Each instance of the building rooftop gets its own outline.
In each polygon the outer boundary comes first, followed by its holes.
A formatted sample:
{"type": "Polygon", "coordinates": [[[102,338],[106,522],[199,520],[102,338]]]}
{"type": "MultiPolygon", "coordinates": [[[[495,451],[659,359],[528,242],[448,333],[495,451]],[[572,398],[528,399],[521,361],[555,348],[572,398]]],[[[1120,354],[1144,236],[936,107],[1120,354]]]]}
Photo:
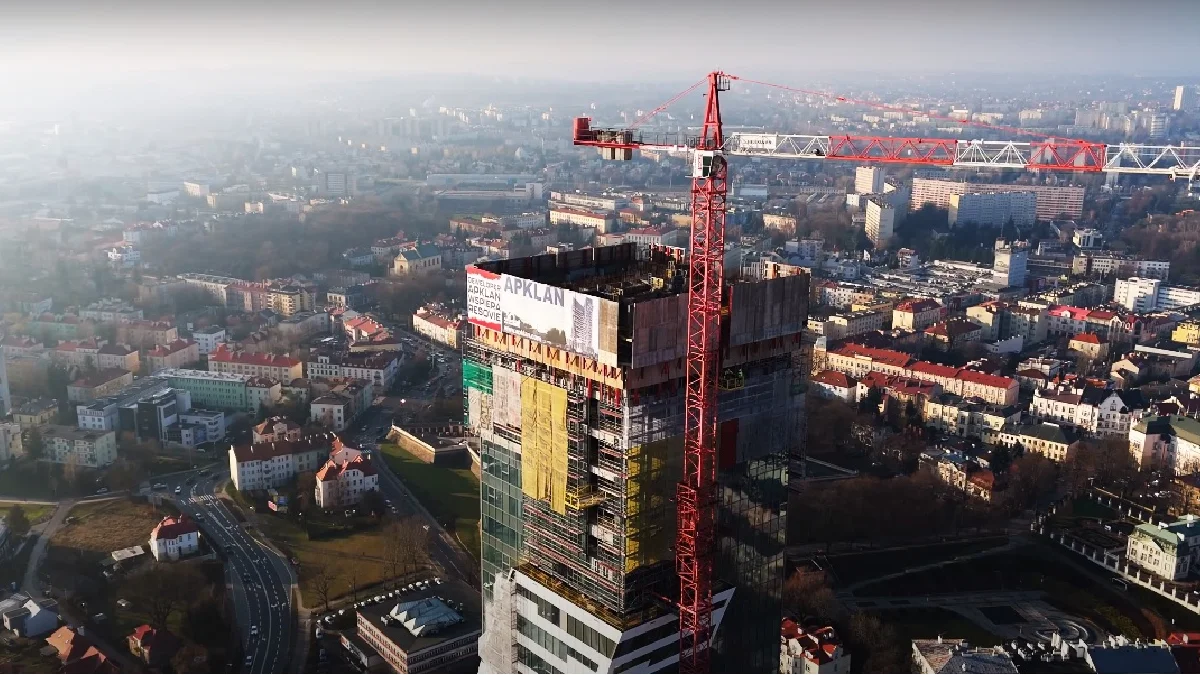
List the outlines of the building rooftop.
{"type": "Polygon", "coordinates": [[[301,362],[291,357],[262,353],[250,353],[243,351],[232,351],[226,345],[221,345],[209,355],[209,361],[233,363],[248,365],[275,367],[294,367],[301,362]]]}
{"type": "Polygon", "coordinates": [[[414,653],[482,631],[482,613],[479,593],[460,581],[449,579],[440,584],[432,584],[425,590],[402,594],[399,599],[359,609],[359,616],[372,624],[406,653],[414,653]],[[451,608],[450,603],[463,607],[462,611],[451,608]]]}
{"type": "Polygon", "coordinates": [[[964,639],[944,639],[939,637],[935,639],[921,639],[913,640],[913,647],[925,660],[933,673],[986,673],[990,674],[1019,673],[1011,657],[1000,648],[972,648],[964,639]]]}
{"type": "Polygon", "coordinates": [[[129,372],[122,369],[114,368],[106,368],[86,375],[73,382],[71,386],[77,387],[94,388],[105,384],[129,374],[129,372]]]}
{"type": "Polygon", "coordinates": [[[238,462],[262,461],[283,455],[300,453],[315,450],[327,450],[334,453],[343,447],[342,442],[335,433],[321,433],[304,437],[294,441],[290,440],[273,442],[269,441],[258,443],[241,444],[232,446],[231,451],[238,462]]]}
{"type": "Polygon", "coordinates": [[[246,374],[217,372],[192,369],[170,368],[157,371],[154,377],[169,378],[186,378],[248,383],[254,377],[246,374]]]}
{"type": "Polygon", "coordinates": [[[200,528],[197,523],[184,514],[177,517],[164,517],[152,531],[150,536],[152,540],[163,539],[175,539],[181,536],[192,533],[198,533],[200,528]]]}

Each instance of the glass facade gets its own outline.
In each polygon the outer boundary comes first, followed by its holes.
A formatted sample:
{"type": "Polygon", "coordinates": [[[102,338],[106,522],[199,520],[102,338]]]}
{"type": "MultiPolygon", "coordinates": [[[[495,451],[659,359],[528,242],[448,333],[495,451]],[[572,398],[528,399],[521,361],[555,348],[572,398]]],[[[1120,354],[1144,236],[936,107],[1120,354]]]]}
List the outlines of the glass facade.
{"type": "Polygon", "coordinates": [[[509,450],[504,444],[517,445],[503,441],[494,442],[485,438],[481,444],[482,473],[481,490],[482,568],[485,591],[485,599],[490,600],[491,591],[490,584],[496,573],[505,571],[516,564],[520,553],[522,541],[522,499],[520,465],[520,453],[509,450]]]}

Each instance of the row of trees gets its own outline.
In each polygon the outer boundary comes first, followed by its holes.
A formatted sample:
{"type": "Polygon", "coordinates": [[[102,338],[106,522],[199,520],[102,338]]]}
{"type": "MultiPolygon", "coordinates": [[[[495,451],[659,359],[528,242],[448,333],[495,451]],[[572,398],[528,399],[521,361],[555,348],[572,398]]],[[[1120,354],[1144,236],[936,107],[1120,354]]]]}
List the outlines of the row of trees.
{"type": "MultiPolygon", "coordinates": [[[[384,544],[383,557],[393,586],[397,586],[404,576],[424,568],[428,562],[429,533],[417,518],[390,521],[383,529],[382,536],[384,544]]],[[[314,591],[320,604],[327,613],[331,601],[346,594],[352,595],[356,599],[360,581],[357,577],[357,569],[353,564],[342,568],[332,561],[322,561],[311,566],[310,571],[314,591]]]]}
{"type": "Polygon", "coordinates": [[[910,671],[911,645],[901,638],[896,629],[875,616],[860,611],[848,612],[828,584],[824,574],[797,570],[786,582],[783,591],[784,610],[806,625],[810,621],[824,625],[832,625],[842,640],[845,648],[852,656],[853,666],[856,672],[878,673],[901,673],[910,671]]]}

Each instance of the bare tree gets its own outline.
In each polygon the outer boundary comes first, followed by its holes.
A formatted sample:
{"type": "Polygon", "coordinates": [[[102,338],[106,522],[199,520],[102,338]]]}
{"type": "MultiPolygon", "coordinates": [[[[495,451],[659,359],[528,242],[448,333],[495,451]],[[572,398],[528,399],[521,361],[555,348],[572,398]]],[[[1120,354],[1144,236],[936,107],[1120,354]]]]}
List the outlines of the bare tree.
{"type": "Polygon", "coordinates": [[[320,563],[314,566],[314,574],[313,578],[314,590],[319,600],[324,607],[327,613],[329,609],[330,594],[339,576],[330,567],[328,563],[320,563]]]}

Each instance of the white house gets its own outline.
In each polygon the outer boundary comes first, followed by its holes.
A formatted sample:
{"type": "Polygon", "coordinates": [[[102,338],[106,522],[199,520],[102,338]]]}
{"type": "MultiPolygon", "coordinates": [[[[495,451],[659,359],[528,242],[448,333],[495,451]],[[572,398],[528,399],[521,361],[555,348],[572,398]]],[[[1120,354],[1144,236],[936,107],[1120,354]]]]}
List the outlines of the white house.
{"type": "Polygon", "coordinates": [[[823,398],[835,398],[851,404],[856,403],[856,395],[857,381],[853,377],[837,371],[829,370],[824,370],[812,376],[811,383],[817,394],[823,398]]]}
{"type": "Polygon", "coordinates": [[[200,532],[198,524],[185,515],[177,517],[166,517],[152,530],[149,542],[152,554],[157,561],[169,560],[174,561],[199,551],[199,544],[200,532]]]}
{"type": "Polygon", "coordinates": [[[1129,562],[1167,579],[1178,580],[1186,578],[1200,557],[1200,521],[1190,514],[1183,520],[1173,523],[1144,523],[1136,527],[1127,541],[1127,558],[1129,562]]]}
{"type": "Polygon", "coordinates": [[[1141,417],[1147,405],[1139,390],[1115,390],[1091,386],[1075,387],[1067,385],[1061,387],[1036,390],[1029,411],[1035,419],[1072,424],[1098,437],[1126,437],[1130,430],[1131,423],[1141,417]]]}
{"type": "Polygon", "coordinates": [[[334,453],[316,475],[315,497],[318,505],[321,509],[352,506],[360,503],[366,493],[378,490],[378,474],[367,457],[359,452],[340,451],[334,453]],[[339,460],[339,456],[347,458],[339,460]]]}
{"type": "Polygon", "coordinates": [[[785,674],[837,674],[850,672],[851,655],[845,651],[833,628],[828,626],[812,630],[805,630],[790,619],[783,619],[781,626],[780,663],[779,672],[785,674]]]}
{"type": "Polygon", "coordinates": [[[1130,450],[1134,460],[1142,469],[1161,468],[1172,472],[1176,475],[1185,475],[1200,471],[1200,421],[1190,417],[1172,415],[1143,418],[1130,429],[1128,437],[1130,450]]]}

